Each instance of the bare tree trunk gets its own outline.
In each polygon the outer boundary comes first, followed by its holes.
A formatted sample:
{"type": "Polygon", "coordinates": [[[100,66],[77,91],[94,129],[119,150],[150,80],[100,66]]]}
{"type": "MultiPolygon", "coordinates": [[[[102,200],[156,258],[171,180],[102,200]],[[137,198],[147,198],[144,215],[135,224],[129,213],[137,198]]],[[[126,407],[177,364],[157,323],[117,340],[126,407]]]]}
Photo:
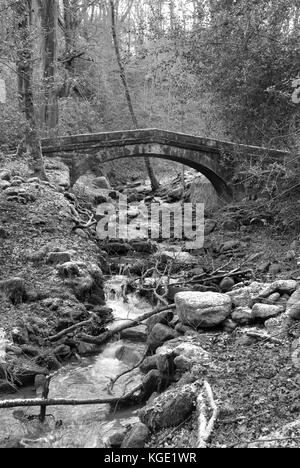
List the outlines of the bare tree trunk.
{"type": "Polygon", "coordinates": [[[57,0],[48,0],[46,1],[39,1],[39,5],[41,20],[41,24],[43,36],[43,67],[44,83],[45,103],[43,109],[43,121],[45,126],[53,136],[58,125],[58,106],[57,93],[55,87],[55,78],[57,54],[57,36],[58,9],[57,0]]]}
{"type": "Polygon", "coordinates": [[[66,76],[63,88],[61,94],[62,97],[68,97],[72,90],[75,80],[75,64],[74,60],[79,56],[84,54],[79,54],[77,50],[76,35],[79,24],[78,17],[78,0],[63,0],[64,31],[65,47],[64,59],[63,64],[65,68],[66,72],[66,76]]]}
{"type": "Polygon", "coordinates": [[[29,127],[26,136],[26,143],[27,149],[31,156],[32,160],[32,168],[35,175],[42,179],[47,179],[44,167],[41,144],[34,105],[32,84],[33,78],[33,73],[32,64],[33,60],[32,43],[31,31],[32,13],[32,4],[31,0],[27,0],[27,2],[19,1],[13,4],[18,18],[18,27],[20,35],[20,46],[18,51],[17,66],[19,77],[19,92],[22,90],[21,98],[24,105],[25,116],[29,127]]]}
{"type": "Polygon", "coordinates": [[[170,18],[170,25],[172,30],[174,29],[175,21],[175,9],[174,0],[169,0],[169,4],[170,18]]]}
{"type": "MultiPolygon", "coordinates": [[[[133,124],[135,128],[139,128],[137,118],[134,111],[131,97],[129,89],[127,82],[125,71],[122,61],[118,41],[116,27],[116,20],[114,0],[110,0],[111,9],[112,29],[112,33],[115,51],[118,64],[120,72],[121,79],[124,87],[126,98],[128,106],[131,116],[133,124]]],[[[157,191],[160,187],[159,183],[154,173],[153,168],[149,159],[145,157],[144,159],[147,171],[151,184],[152,190],[157,191]]]]}

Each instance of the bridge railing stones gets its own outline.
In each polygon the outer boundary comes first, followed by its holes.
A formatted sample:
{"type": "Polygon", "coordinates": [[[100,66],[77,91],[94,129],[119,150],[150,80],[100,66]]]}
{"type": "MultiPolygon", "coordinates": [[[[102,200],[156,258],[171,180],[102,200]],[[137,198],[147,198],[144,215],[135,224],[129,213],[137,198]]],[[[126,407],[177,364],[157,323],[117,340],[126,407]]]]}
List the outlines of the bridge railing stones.
{"type": "Polygon", "coordinates": [[[54,139],[42,139],[42,145],[43,153],[49,157],[60,155],[72,169],[75,178],[82,172],[86,172],[87,166],[91,164],[101,164],[118,159],[144,156],[160,158],[184,164],[197,170],[208,178],[221,198],[230,200],[232,196],[232,191],[228,185],[228,181],[232,179],[234,172],[234,164],[235,158],[240,156],[251,159],[262,158],[265,164],[276,161],[282,162],[291,154],[284,151],[245,145],[157,129],[139,129],[134,130],[67,136],[54,139]],[[230,156],[231,163],[224,164],[223,154],[230,156]],[[87,156],[82,155],[79,159],[76,153],[87,153],[87,156]]]}
{"type": "Polygon", "coordinates": [[[223,152],[233,154],[244,154],[250,156],[264,156],[271,160],[282,160],[291,153],[285,151],[255,146],[251,146],[213,139],[156,129],[142,129],[140,130],[134,130],[89,134],[75,135],[71,136],[59,137],[55,139],[43,139],[42,142],[43,153],[49,155],[52,153],[75,151],[93,150],[131,145],[137,145],[151,143],[155,143],[202,152],[213,154],[219,154],[223,152]]]}

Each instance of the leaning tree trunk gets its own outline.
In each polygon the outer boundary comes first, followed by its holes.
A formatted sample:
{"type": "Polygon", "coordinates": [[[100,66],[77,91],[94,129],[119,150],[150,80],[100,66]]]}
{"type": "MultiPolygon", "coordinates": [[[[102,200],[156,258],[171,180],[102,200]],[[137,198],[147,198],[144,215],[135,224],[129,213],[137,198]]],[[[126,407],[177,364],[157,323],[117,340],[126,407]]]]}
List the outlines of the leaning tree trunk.
{"type": "MultiPolygon", "coordinates": [[[[116,27],[116,20],[114,0],[110,0],[111,10],[112,29],[112,33],[115,51],[118,64],[120,72],[121,79],[124,87],[126,99],[131,116],[133,124],[135,128],[139,128],[138,121],[136,115],[134,111],[131,97],[124,67],[122,61],[119,47],[117,34],[116,27]]],[[[144,159],[147,171],[151,184],[152,190],[157,191],[160,187],[159,183],[154,173],[151,163],[148,158],[145,157],[144,159]]]]}
{"type": "Polygon", "coordinates": [[[22,99],[28,127],[26,134],[25,143],[28,151],[31,157],[31,164],[35,175],[44,180],[47,179],[44,167],[41,144],[34,106],[33,93],[33,70],[32,66],[33,60],[33,47],[31,33],[32,11],[32,4],[31,0],[27,0],[27,2],[21,1],[16,2],[14,5],[18,20],[18,27],[20,35],[20,44],[18,49],[17,68],[19,76],[19,93],[22,89],[22,99]]]}

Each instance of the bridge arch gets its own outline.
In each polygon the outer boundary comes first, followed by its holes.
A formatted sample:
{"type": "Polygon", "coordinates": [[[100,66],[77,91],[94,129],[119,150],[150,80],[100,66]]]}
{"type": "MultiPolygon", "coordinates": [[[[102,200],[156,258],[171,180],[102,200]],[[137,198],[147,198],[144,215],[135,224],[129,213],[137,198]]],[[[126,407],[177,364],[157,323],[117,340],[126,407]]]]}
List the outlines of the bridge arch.
{"type": "Polygon", "coordinates": [[[211,183],[219,196],[224,199],[229,200],[232,198],[232,191],[220,173],[220,169],[210,154],[202,153],[188,149],[175,147],[175,146],[152,143],[145,143],[147,144],[129,145],[121,147],[116,147],[100,151],[101,162],[105,163],[127,158],[139,158],[143,157],[156,158],[176,162],[187,166],[196,170],[207,178],[211,183]]]}
{"type": "Polygon", "coordinates": [[[73,170],[74,174],[84,173],[89,166],[119,159],[141,157],[159,158],[180,163],[195,169],[204,175],[212,184],[219,196],[226,199],[231,199],[232,192],[225,180],[230,180],[233,174],[233,168],[228,167],[226,171],[222,163],[222,153],[254,158],[263,157],[265,163],[278,161],[282,162],[290,154],[284,151],[245,145],[157,129],[138,129],[113,132],[107,132],[59,137],[52,139],[42,139],[42,146],[43,154],[52,157],[61,156],[73,170]]]}

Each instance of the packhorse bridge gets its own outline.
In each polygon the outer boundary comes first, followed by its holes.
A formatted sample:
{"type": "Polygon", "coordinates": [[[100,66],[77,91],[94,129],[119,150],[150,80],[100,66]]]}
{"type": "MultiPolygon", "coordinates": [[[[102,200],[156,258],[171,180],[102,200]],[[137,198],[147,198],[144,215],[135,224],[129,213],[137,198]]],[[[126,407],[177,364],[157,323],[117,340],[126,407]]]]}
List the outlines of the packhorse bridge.
{"type": "Polygon", "coordinates": [[[155,129],[135,130],[69,136],[52,139],[42,139],[43,155],[50,157],[60,156],[69,166],[73,174],[73,180],[83,174],[84,168],[100,166],[107,162],[119,159],[128,158],[144,157],[159,158],[180,163],[197,170],[209,179],[219,196],[226,199],[231,199],[232,192],[228,184],[234,173],[234,166],[228,167],[224,164],[224,155],[230,156],[230,160],[234,160],[234,156],[242,156],[256,160],[260,157],[266,163],[277,161],[283,161],[290,153],[284,151],[253,146],[249,146],[195,136],[155,129]]]}

